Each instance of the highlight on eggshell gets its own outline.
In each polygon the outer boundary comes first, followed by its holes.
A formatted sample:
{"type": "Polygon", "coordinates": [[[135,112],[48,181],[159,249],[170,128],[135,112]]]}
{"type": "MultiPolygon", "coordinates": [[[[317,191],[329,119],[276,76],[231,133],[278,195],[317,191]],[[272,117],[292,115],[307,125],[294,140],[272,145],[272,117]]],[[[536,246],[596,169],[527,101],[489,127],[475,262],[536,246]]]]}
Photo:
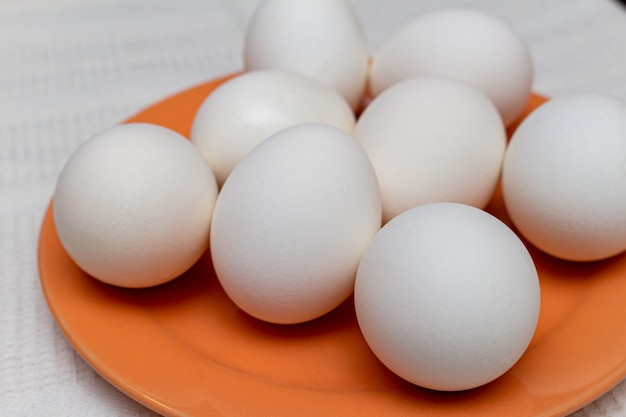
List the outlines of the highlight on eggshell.
{"type": "Polygon", "coordinates": [[[297,125],[280,131],[263,141],[247,154],[231,173],[219,193],[212,218],[210,249],[217,277],[226,293],[239,308],[257,319],[278,324],[295,324],[315,319],[331,311],[352,294],[356,269],[363,252],[381,224],[381,204],[377,179],[367,155],[350,135],[335,127],[318,123],[297,125]]]}
{"type": "Polygon", "coordinates": [[[496,105],[506,125],[510,124],[520,116],[530,96],[533,78],[533,67],[530,53],[524,41],[508,23],[493,15],[476,10],[457,8],[444,8],[433,12],[421,14],[404,25],[385,42],[373,56],[369,80],[369,85],[372,95],[376,96],[393,84],[408,77],[422,75],[436,75],[447,76],[462,80],[483,91],[496,105]]]}
{"type": "Polygon", "coordinates": [[[245,71],[264,69],[280,69],[307,75],[326,83],[340,92],[354,110],[359,107],[363,98],[367,82],[368,64],[369,55],[365,37],[360,23],[349,2],[342,0],[261,0],[248,25],[244,45],[244,67],[245,71]]]}
{"type": "Polygon", "coordinates": [[[410,77],[393,85],[374,98],[358,119],[353,134],[368,155],[375,169],[380,186],[383,205],[383,218],[385,222],[404,211],[421,204],[442,201],[458,202],[484,208],[490,200],[498,182],[507,139],[504,125],[495,106],[481,91],[466,83],[452,78],[433,76],[410,77]]]}
{"type": "Polygon", "coordinates": [[[408,210],[389,221],[373,238],[359,264],[356,280],[354,298],[358,323],[367,343],[377,357],[394,373],[412,383],[430,389],[445,391],[457,391],[475,388],[495,380],[509,370],[525,352],[534,334],[538,321],[541,297],[537,270],[525,246],[515,233],[497,218],[482,210],[458,203],[430,203],[408,210]]]}
{"type": "Polygon", "coordinates": [[[325,123],[351,133],[355,123],[355,116],[349,104],[336,90],[318,80],[305,75],[279,70],[258,70],[246,72],[231,79],[221,85],[205,99],[194,118],[191,130],[191,139],[201,152],[212,168],[218,182],[218,187],[222,185],[230,172],[239,161],[255,146],[270,135],[290,126],[305,123],[325,123]]]}
{"type": "Polygon", "coordinates": [[[573,261],[595,261],[616,255],[626,250],[626,104],[618,99],[594,93],[577,93],[554,97],[531,113],[520,125],[512,137],[504,159],[502,178],[502,190],[506,209],[517,230],[532,244],[541,250],[556,257],[573,261]]]}
{"type": "Polygon", "coordinates": [[[207,249],[211,216],[217,195],[217,185],[212,171],[198,150],[184,137],[173,131],[157,125],[138,123],[116,125],[96,135],[82,144],[69,158],[58,177],[53,202],[53,214],[58,235],[63,246],[74,262],[82,269],[100,281],[117,286],[135,288],[154,286],[174,279],[191,267],[207,249]]]}

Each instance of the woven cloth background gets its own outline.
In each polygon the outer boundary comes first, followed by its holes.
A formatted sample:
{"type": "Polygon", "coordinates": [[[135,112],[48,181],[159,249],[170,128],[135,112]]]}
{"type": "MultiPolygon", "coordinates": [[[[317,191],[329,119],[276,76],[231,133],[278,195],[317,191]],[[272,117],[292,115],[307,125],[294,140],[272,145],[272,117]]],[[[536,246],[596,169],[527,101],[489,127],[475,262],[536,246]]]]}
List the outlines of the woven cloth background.
{"type": "MultiPolygon", "coordinates": [[[[61,334],[47,308],[39,282],[36,253],[40,223],[62,165],[77,146],[96,133],[120,121],[150,103],[182,89],[241,68],[241,48],[248,19],[256,4],[255,0],[0,0],[0,416],[154,416],[153,412],[134,402],[97,375],[74,351],[61,334]]],[[[479,7],[508,19],[529,44],[536,68],[535,90],[552,95],[575,91],[598,91],[626,99],[626,13],[618,3],[607,0],[423,0],[352,0],[366,32],[372,53],[400,25],[418,13],[438,7],[461,4],[479,7]]],[[[626,417],[626,383],[622,383],[602,397],[572,415],[576,417],[626,417]]]]}

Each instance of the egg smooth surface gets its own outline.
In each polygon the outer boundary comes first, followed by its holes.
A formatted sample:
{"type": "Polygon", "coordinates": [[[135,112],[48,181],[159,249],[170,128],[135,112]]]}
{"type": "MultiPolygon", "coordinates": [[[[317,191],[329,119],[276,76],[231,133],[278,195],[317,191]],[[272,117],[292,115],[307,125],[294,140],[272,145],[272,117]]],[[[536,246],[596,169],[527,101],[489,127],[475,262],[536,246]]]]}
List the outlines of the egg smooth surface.
{"type": "Polygon", "coordinates": [[[386,224],[373,239],[359,264],[354,293],[358,323],[368,344],[377,357],[394,373],[414,384],[434,390],[455,391],[474,388],[492,381],[510,369],[527,349],[536,329],[540,307],[540,290],[537,272],[529,253],[519,238],[500,220],[480,209],[456,203],[431,203],[406,211],[386,224]]]}
{"type": "Polygon", "coordinates": [[[397,83],[376,97],[363,112],[357,122],[353,134],[363,147],[370,158],[378,176],[383,204],[383,219],[387,221],[403,211],[418,205],[438,201],[452,201],[471,205],[482,208],[487,205],[498,182],[507,139],[503,123],[493,103],[479,90],[463,82],[445,77],[424,76],[410,78],[397,83]]]}
{"type": "Polygon", "coordinates": [[[350,135],[334,127],[321,124],[302,124],[282,130],[259,144],[236,166],[222,188],[216,203],[211,230],[211,252],[217,276],[228,296],[244,311],[261,320],[283,324],[298,323],[314,319],[334,309],[352,293],[356,271],[361,255],[381,225],[381,203],[375,174],[366,155],[350,135]]]}
{"type": "Polygon", "coordinates": [[[197,149],[185,138],[172,130],[151,124],[133,123],[119,125],[102,132],[83,143],[70,157],[64,166],[57,181],[53,202],[53,215],[59,237],[65,249],[79,267],[100,281],[122,287],[147,287],[160,284],[175,278],[192,266],[208,248],[210,220],[217,195],[217,185],[211,169],[197,149]]]}
{"type": "Polygon", "coordinates": [[[502,187],[505,206],[514,224],[521,234],[542,251],[557,257],[573,261],[592,261],[610,257],[626,250],[626,104],[615,98],[592,93],[578,93],[556,97],[539,107],[522,122],[511,139],[503,164],[502,187]]]}
{"type": "Polygon", "coordinates": [[[245,73],[234,78],[223,84],[207,97],[195,115],[191,131],[191,140],[198,147],[213,169],[220,187],[232,169],[250,150],[268,136],[287,127],[303,123],[324,123],[335,126],[351,134],[355,123],[355,116],[350,106],[338,92],[320,81],[304,75],[276,70],[260,70],[245,73]]]}
{"type": "Polygon", "coordinates": [[[392,35],[374,55],[369,79],[371,94],[376,95],[391,85],[410,76],[421,75],[442,75],[460,79],[480,89],[495,103],[506,125],[516,120],[523,110],[530,96],[533,78],[533,66],[530,54],[523,40],[510,25],[496,17],[479,11],[459,8],[444,9],[421,15],[409,22],[392,35]]]}
{"type": "Polygon", "coordinates": [[[350,4],[344,0],[263,0],[259,4],[249,23],[244,44],[244,70],[273,69],[281,69],[307,75],[325,82],[340,92],[355,110],[362,101],[367,82],[368,62],[369,56],[364,34],[356,15],[350,4]]]}

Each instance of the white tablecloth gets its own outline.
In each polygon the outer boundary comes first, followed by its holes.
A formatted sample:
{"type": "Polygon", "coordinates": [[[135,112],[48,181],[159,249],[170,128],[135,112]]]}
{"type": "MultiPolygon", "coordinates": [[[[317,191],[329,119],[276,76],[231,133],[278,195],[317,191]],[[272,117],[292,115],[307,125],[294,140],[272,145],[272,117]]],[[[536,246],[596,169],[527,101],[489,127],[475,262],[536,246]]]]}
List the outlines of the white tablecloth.
{"type": "MultiPolygon", "coordinates": [[[[92,135],[120,121],[150,103],[186,87],[241,68],[241,48],[247,22],[256,0],[0,0],[0,416],[151,416],[155,414],[133,401],[97,375],[74,351],[58,329],[46,305],[39,282],[36,253],[40,223],[62,165],[77,146],[92,135]]],[[[362,21],[372,53],[400,25],[418,13],[440,6],[459,4],[477,6],[509,20],[529,44],[536,68],[535,90],[551,95],[574,91],[599,91],[626,99],[626,13],[617,2],[606,0],[444,0],[353,0],[356,10],[362,21]]],[[[607,394],[574,414],[578,417],[626,417],[626,383],[621,383],[607,394]]]]}

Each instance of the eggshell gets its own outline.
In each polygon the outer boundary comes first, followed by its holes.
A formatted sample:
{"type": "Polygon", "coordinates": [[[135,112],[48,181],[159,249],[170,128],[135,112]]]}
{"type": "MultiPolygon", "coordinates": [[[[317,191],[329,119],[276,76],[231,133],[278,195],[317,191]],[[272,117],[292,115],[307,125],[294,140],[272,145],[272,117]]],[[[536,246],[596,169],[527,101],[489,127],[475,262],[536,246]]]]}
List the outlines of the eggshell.
{"type": "Polygon", "coordinates": [[[526,350],[536,329],[540,307],[540,289],[536,268],[524,244],[507,226],[495,217],[477,208],[456,203],[431,203],[404,212],[385,225],[374,238],[363,256],[358,269],[354,294],[358,323],[368,344],[377,357],[397,375],[417,385],[434,390],[453,391],[475,388],[496,379],[510,369],[526,350]]]}
{"type": "Polygon", "coordinates": [[[353,135],[361,143],[372,162],[377,174],[381,189],[384,222],[416,205],[439,201],[454,201],[482,208],[488,203],[496,187],[506,144],[505,128],[493,103],[480,91],[464,82],[442,77],[427,76],[410,78],[395,84],[376,97],[363,112],[356,124],[353,135]]]}
{"type": "Polygon", "coordinates": [[[244,70],[271,69],[282,69],[311,76],[324,82],[338,90],[355,110],[359,105],[364,94],[367,78],[369,56],[364,34],[356,15],[346,0],[265,0],[260,2],[248,25],[244,46],[244,70]]]}
{"type": "Polygon", "coordinates": [[[502,188],[505,206],[514,224],[522,235],[538,248],[556,257],[574,261],[590,261],[603,259],[626,251],[626,104],[616,98],[590,93],[578,93],[553,98],[533,112],[518,128],[512,138],[505,157],[503,169],[502,188]]]}
{"type": "Polygon", "coordinates": [[[495,103],[507,125],[516,120],[523,110],[530,96],[533,78],[533,66],[531,56],[523,40],[508,23],[497,17],[475,10],[456,8],[448,8],[421,15],[410,21],[387,40],[374,56],[370,76],[370,89],[375,96],[391,85],[410,76],[421,75],[444,75],[460,79],[480,89],[495,103]]]}
{"type": "Polygon", "coordinates": [[[352,137],[338,128],[321,124],[302,124],[282,130],[255,147],[235,168],[225,183],[216,202],[211,231],[211,252],[217,276],[228,296],[245,312],[264,321],[285,324],[302,322],[314,319],[334,309],[352,293],[357,265],[364,250],[381,225],[381,203],[375,174],[366,155],[352,137]]]}
{"type": "Polygon", "coordinates": [[[351,133],[355,123],[355,116],[350,106],[337,91],[318,80],[299,74],[275,70],[261,70],[245,73],[226,82],[208,96],[195,115],[191,132],[191,140],[200,150],[211,166],[220,187],[233,168],[250,149],[272,134],[287,127],[298,124],[316,122],[329,124],[351,133]]]}
{"type": "Polygon", "coordinates": [[[137,123],[114,126],[84,142],[69,158],[58,177],[53,203],[54,220],[61,243],[78,266],[97,279],[110,284],[125,287],[147,287],[163,283],[177,277],[193,265],[207,248],[211,215],[217,194],[217,187],[213,173],[203,157],[191,143],[178,133],[156,125],[137,123]]]}

